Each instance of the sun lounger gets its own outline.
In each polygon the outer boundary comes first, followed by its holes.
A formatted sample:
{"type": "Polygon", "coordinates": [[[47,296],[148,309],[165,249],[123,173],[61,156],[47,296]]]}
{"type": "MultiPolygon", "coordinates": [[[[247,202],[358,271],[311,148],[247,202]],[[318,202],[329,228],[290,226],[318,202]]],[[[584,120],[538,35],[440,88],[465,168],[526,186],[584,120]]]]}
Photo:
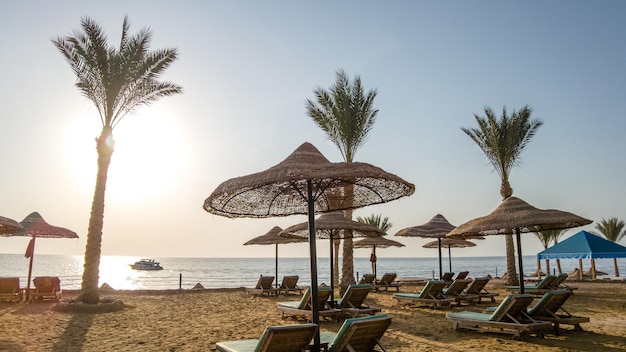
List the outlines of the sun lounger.
{"type": "Polygon", "coordinates": [[[421,303],[419,304],[432,306],[438,308],[444,305],[450,306],[452,302],[455,302],[455,298],[448,297],[444,296],[442,291],[446,286],[446,282],[442,280],[429,280],[424,287],[419,293],[394,293],[393,298],[397,300],[399,305],[421,303]]]}
{"type": "Polygon", "coordinates": [[[254,288],[246,288],[247,294],[261,295],[265,294],[270,295],[275,294],[278,292],[276,288],[272,287],[272,284],[275,278],[274,276],[260,276],[259,280],[254,288]]]}
{"type": "MultiPolygon", "coordinates": [[[[542,295],[546,292],[553,289],[552,284],[556,280],[556,276],[552,275],[547,275],[540,281],[534,285],[524,285],[524,289],[525,293],[533,294],[538,295],[542,295]]],[[[521,287],[517,286],[507,286],[505,290],[510,291],[519,292],[521,287]]]]}
{"type": "Polygon", "coordinates": [[[36,277],[32,280],[35,288],[35,292],[30,297],[31,300],[38,301],[42,301],[47,299],[60,300],[62,291],[60,285],[60,280],[58,277],[48,276],[44,276],[40,277],[36,277]]]}
{"type": "Polygon", "coordinates": [[[364,314],[374,314],[381,311],[381,308],[372,307],[366,304],[365,300],[371,290],[371,285],[367,284],[350,284],[340,300],[339,298],[334,308],[340,309],[342,315],[347,315],[353,317],[364,314]]]}
{"type": "Polygon", "coordinates": [[[562,273],[560,274],[559,274],[551,285],[553,289],[562,289],[564,288],[569,290],[573,292],[573,291],[577,289],[577,287],[572,287],[568,285],[567,285],[563,282],[570,276],[566,273],[562,273]]]}
{"type": "Polygon", "coordinates": [[[281,284],[278,288],[278,294],[282,294],[286,295],[292,292],[300,294],[302,294],[303,290],[303,288],[299,287],[297,284],[299,277],[300,276],[294,275],[290,276],[284,276],[281,284]]]}
{"type": "MultiPolygon", "coordinates": [[[[277,308],[280,313],[281,311],[281,319],[286,315],[299,316],[306,316],[310,322],[312,319],[311,290],[309,286],[305,291],[300,301],[277,302],[277,308]]],[[[318,287],[318,293],[319,315],[321,317],[333,317],[339,315],[342,311],[339,309],[332,309],[329,304],[329,299],[332,293],[330,287],[318,287]]]]}
{"type": "Polygon", "coordinates": [[[318,324],[296,324],[298,325],[275,326],[267,327],[263,333],[260,339],[253,339],[218,342],[216,345],[216,351],[225,352],[245,352],[268,351],[295,352],[303,352],[307,350],[310,345],[313,338],[317,332],[318,328],[318,324]]]}
{"type": "Polygon", "coordinates": [[[535,319],[548,321],[553,324],[555,333],[559,335],[559,326],[563,324],[568,325],[573,325],[575,331],[583,331],[579,324],[591,321],[588,317],[575,316],[566,311],[563,307],[564,304],[573,293],[567,289],[560,289],[546,292],[538,302],[532,307],[528,309],[528,314],[535,319]]]}
{"type": "Polygon", "coordinates": [[[2,277],[0,280],[0,300],[7,300],[17,302],[21,301],[21,290],[19,282],[19,277],[2,277]]]}
{"type": "Polygon", "coordinates": [[[513,334],[513,338],[519,338],[522,333],[535,333],[542,338],[543,330],[550,329],[552,324],[546,321],[535,320],[527,314],[527,308],[534,298],[528,294],[509,294],[501,303],[492,314],[468,311],[452,312],[446,314],[446,320],[452,322],[454,330],[461,329],[513,334]]]}
{"type": "Polygon", "coordinates": [[[455,279],[448,287],[443,289],[442,292],[444,296],[450,298],[454,298],[459,307],[463,301],[472,304],[479,299],[479,295],[475,294],[468,294],[463,291],[470,285],[471,280],[467,279],[455,279]]]}
{"type": "Polygon", "coordinates": [[[455,280],[466,279],[468,277],[469,273],[469,271],[462,271],[457,274],[457,276],[453,279],[455,280]]]}
{"type": "Polygon", "coordinates": [[[478,295],[478,303],[482,303],[482,298],[490,298],[491,302],[495,302],[495,296],[498,296],[498,293],[492,293],[486,290],[485,285],[491,280],[487,277],[483,277],[479,278],[474,278],[464,291],[466,294],[473,295],[478,295]]]}
{"type": "Polygon", "coordinates": [[[375,277],[373,274],[364,274],[360,281],[359,280],[359,284],[369,284],[374,285],[375,277]]]}
{"type": "Polygon", "coordinates": [[[445,272],[441,278],[441,280],[445,281],[447,284],[448,285],[452,283],[453,279],[455,273],[453,272],[445,272]]]}
{"type": "Polygon", "coordinates": [[[397,277],[397,273],[385,273],[381,279],[374,285],[375,291],[379,291],[384,288],[386,292],[390,288],[395,288],[397,292],[398,290],[399,292],[399,284],[394,282],[397,277]]]}
{"type": "Polygon", "coordinates": [[[381,351],[386,352],[387,350],[380,340],[390,325],[392,319],[386,314],[380,314],[367,317],[353,318],[345,320],[337,333],[323,331],[320,335],[320,340],[324,343],[328,343],[328,352],[341,352],[345,351],[358,352],[368,352],[375,351],[377,346],[381,351]]]}

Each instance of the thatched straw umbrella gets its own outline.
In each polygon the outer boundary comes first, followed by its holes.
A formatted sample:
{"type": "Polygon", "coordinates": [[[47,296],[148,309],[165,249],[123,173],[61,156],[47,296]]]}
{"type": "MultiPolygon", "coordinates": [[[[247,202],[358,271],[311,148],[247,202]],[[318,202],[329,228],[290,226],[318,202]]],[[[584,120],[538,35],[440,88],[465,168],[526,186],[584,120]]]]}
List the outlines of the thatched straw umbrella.
{"type": "MultiPolygon", "coordinates": [[[[387,234],[376,226],[348,219],[343,215],[341,211],[336,211],[323,214],[315,220],[316,237],[322,239],[329,239],[330,247],[330,282],[331,290],[334,296],[333,249],[333,241],[337,239],[353,238],[358,237],[372,237],[376,238],[387,234]]],[[[279,235],[282,236],[298,238],[308,238],[309,234],[308,229],[308,221],[290,226],[283,230],[279,235]]],[[[331,300],[331,305],[334,305],[334,300],[331,300]]]]}
{"type": "Polygon", "coordinates": [[[15,236],[32,236],[26,251],[26,257],[30,258],[26,294],[25,298],[28,302],[30,295],[30,286],[34,254],[35,240],[37,237],[44,238],[78,238],[78,235],[74,232],[66,228],[49,225],[38,212],[33,212],[20,222],[24,230],[15,233],[15,236]]]}
{"type": "Polygon", "coordinates": [[[279,236],[279,234],[283,229],[275,225],[273,228],[269,230],[266,234],[256,237],[244,243],[244,245],[275,245],[275,275],[276,279],[275,284],[277,288],[279,286],[278,279],[278,244],[300,243],[307,242],[305,238],[290,238],[279,236]]]}
{"type": "Polygon", "coordinates": [[[476,244],[467,240],[451,238],[440,238],[437,240],[426,243],[423,247],[426,248],[442,248],[440,247],[448,248],[449,270],[452,273],[451,260],[451,248],[460,248],[471,247],[476,246],[476,244]]]}
{"type": "Polygon", "coordinates": [[[516,237],[519,272],[519,279],[520,293],[524,293],[524,285],[523,264],[520,234],[546,230],[553,230],[571,228],[586,225],[592,222],[592,221],[573,214],[572,213],[551,209],[545,210],[536,208],[516,197],[509,197],[503,201],[496,209],[486,216],[477,218],[460,225],[449,233],[447,237],[464,237],[477,234],[482,235],[491,235],[510,234],[515,233],[516,237]]]}
{"type": "MultiPolygon", "coordinates": [[[[315,213],[358,208],[363,206],[388,202],[412,194],[415,188],[413,184],[370,164],[356,162],[348,163],[343,162],[331,163],[311,143],[304,143],[280,163],[262,172],[231,179],[222,183],[204,202],[204,209],[211,213],[228,217],[247,217],[260,218],[298,214],[307,214],[308,218],[311,276],[312,318],[314,323],[319,324],[319,306],[317,300],[317,273],[315,237],[315,213]]],[[[318,331],[314,340],[314,351],[319,351],[320,341],[318,331]]]]}
{"type": "Polygon", "coordinates": [[[372,273],[375,279],[377,274],[376,265],[377,263],[376,248],[403,247],[406,246],[399,242],[382,237],[368,237],[361,240],[354,242],[354,248],[372,248],[372,252],[370,257],[370,261],[372,266],[372,273]]]}
{"type": "Polygon", "coordinates": [[[1,216],[0,217],[0,236],[11,236],[16,232],[23,230],[23,227],[16,221],[12,219],[1,216]]]}

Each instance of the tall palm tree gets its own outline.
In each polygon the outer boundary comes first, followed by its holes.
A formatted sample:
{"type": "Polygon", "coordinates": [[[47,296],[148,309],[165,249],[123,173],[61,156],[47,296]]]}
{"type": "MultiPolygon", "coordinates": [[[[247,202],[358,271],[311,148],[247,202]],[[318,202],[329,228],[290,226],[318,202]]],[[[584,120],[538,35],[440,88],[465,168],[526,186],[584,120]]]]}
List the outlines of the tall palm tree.
{"type": "Polygon", "coordinates": [[[81,20],[82,32],[75,32],[71,35],[54,37],[51,41],[63,55],[77,77],[76,86],[82,94],[94,103],[99,114],[102,125],[101,133],[96,139],[97,162],[98,166],[88,230],[81,289],[79,300],[85,303],[98,303],[99,299],[98,284],[106,185],[111,158],[114,148],[113,129],[127,113],[164,97],[183,92],[182,88],[174,83],[157,80],[177,57],[177,49],[163,49],[156,51],[148,51],[152,33],[147,27],[131,37],[128,32],[130,25],[126,16],[124,19],[119,49],[109,46],[106,36],[101,27],[92,19],[85,17],[81,20]]]}
{"type": "MultiPolygon", "coordinates": [[[[614,217],[605,220],[604,218],[598,223],[597,223],[595,228],[602,233],[603,236],[608,240],[616,243],[626,236],[626,231],[622,231],[626,225],[624,221],[614,217]]],[[[620,276],[616,258],[612,258],[614,259],[614,266],[615,276],[618,277],[620,276]]]]}
{"type": "MultiPolygon", "coordinates": [[[[336,80],[329,90],[319,87],[314,90],[315,100],[307,99],[306,103],[307,113],[326,134],[329,139],[337,146],[343,157],[345,162],[350,163],[354,161],[355,152],[364,144],[369,133],[373,127],[378,110],[373,107],[374,99],[378,93],[375,89],[365,92],[359,76],[355,76],[352,83],[344,70],[340,69],[336,73],[336,80]]],[[[345,238],[343,242],[343,254],[342,277],[340,286],[343,293],[349,284],[354,283],[353,244],[351,238],[345,238]]],[[[348,185],[345,192],[348,203],[352,191],[348,185]]],[[[352,210],[348,210],[343,213],[347,218],[352,219],[352,210]]],[[[335,242],[335,252],[338,253],[338,242],[335,242]]]]}
{"type": "Polygon", "coordinates": [[[393,225],[390,221],[389,223],[389,218],[387,217],[382,218],[382,214],[371,214],[371,215],[364,218],[359,216],[356,220],[359,222],[364,223],[375,226],[382,230],[384,232],[388,232],[389,230],[393,225]]]}
{"type": "MultiPolygon", "coordinates": [[[[558,244],[559,240],[568,230],[569,229],[563,229],[559,230],[551,230],[548,232],[552,233],[552,241],[554,245],[558,244]]],[[[560,258],[559,260],[557,257],[556,261],[557,265],[557,269],[560,275],[563,272],[561,266],[560,258]]]]}
{"type": "MultiPolygon", "coordinates": [[[[537,119],[531,119],[532,110],[529,106],[525,106],[517,112],[513,111],[509,117],[505,107],[499,120],[490,108],[485,108],[485,117],[474,114],[476,120],[479,126],[478,128],[461,128],[481,149],[500,177],[501,181],[500,193],[503,200],[511,196],[513,192],[509,182],[509,176],[513,166],[519,166],[521,162],[521,154],[544,121],[537,119]]],[[[507,284],[514,285],[518,282],[515,264],[515,255],[513,235],[506,235],[507,284]]]]}
{"type": "MultiPolygon", "coordinates": [[[[548,233],[548,231],[538,231],[533,233],[536,235],[536,236],[540,241],[545,250],[548,248],[552,239],[552,234],[548,233]]],[[[536,273],[538,278],[541,278],[541,262],[539,258],[537,258],[537,273],[536,273]]],[[[549,260],[550,259],[546,259],[546,274],[550,274],[549,260]]]]}

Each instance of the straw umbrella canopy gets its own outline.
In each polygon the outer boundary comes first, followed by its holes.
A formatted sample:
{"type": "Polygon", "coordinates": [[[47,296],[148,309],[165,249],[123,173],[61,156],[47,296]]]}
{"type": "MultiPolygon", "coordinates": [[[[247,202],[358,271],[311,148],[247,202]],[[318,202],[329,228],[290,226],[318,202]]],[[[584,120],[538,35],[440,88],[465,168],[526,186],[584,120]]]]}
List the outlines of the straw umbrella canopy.
{"type": "Polygon", "coordinates": [[[516,197],[509,197],[503,201],[496,209],[486,216],[477,218],[460,225],[449,233],[447,237],[465,237],[468,235],[493,235],[510,234],[515,233],[516,237],[519,272],[519,280],[520,292],[524,294],[523,273],[523,265],[520,234],[546,230],[554,230],[570,228],[586,225],[593,221],[568,212],[552,209],[539,209],[534,207],[522,200],[516,197]]]}
{"type": "MultiPolygon", "coordinates": [[[[317,238],[324,239],[329,239],[330,247],[330,281],[331,291],[334,295],[334,278],[333,269],[334,265],[333,248],[333,240],[340,239],[360,237],[371,237],[376,238],[387,234],[376,226],[348,219],[343,215],[341,211],[336,211],[323,214],[315,220],[315,224],[316,230],[315,234],[317,238]]],[[[289,227],[283,230],[279,235],[282,236],[297,238],[308,238],[309,234],[307,221],[289,227]]],[[[334,305],[333,299],[330,306],[334,305]]]]}
{"type": "MultiPolygon", "coordinates": [[[[312,321],[319,324],[319,308],[317,300],[317,273],[315,235],[315,213],[358,208],[368,205],[384,203],[413,194],[415,186],[399,177],[367,163],[351,162],[330,163],[311,143],[304,143],[280,163],[262,172],[231,179],[222,183],[204,202],[204,209],[211,213],[228,217],[245,217],[260,218],[298,214],[307,214],[308,218],[312,300],[312,321]]],[[[319,350],[319,332],[314,338],[314,349],[319,350]]]]}
{"type": "Polygon", "coordinates": [[[0,216],[0,236],[10,236],[14,234],[16,232],[23,230],[23,228],[21,224],[14,220],[6,217],[0,216]]]}
{"type": "Polygon", "coordinates": [[[406,246],[399,242],[382,237],[367,237],[357,241],[355,241],[353,245],[354,248],[372,248],[372,254],[370,259],[372,266],[372,272],[375,278],[377,274],[376,268],[377,260],[376,252],[376,248],[402,247],[406,246]]]}
{"type": "Polygon", "coordinates": [[[266,234],[256,237],[244,243],[244,245],[275,245],[275,274],[276,280],[275,284],[278,288],[278,244],[301,243],[306,242],[306,238],[290,238],[279,236],[279,233],[283,230],[279,226],[275,226],[266,233],[266,234]]]}
{"type": "MultiPolygon", "coordinates": [[[[394,236],[430,238],[436,238],[438,242],[456,227],[449,223],[447,219],[441,214],[437,214],[427,222],[421,225],[405,228],[397,232],[394,236]]],[[[442,262],[441,246],[440,243],[438,247],[439,265],[439,277],[443,277],[442,262]]]]}
{"type": "Polygon", "coordinates": [[[37,237],[46,238],[78,238],[78,235],[74,231],[61,227],[53,226],[47,223],[38,212],[33,212],[20,222],[24,230],[15,233],[15,236],[32,236],[26,251],[25,256],[30,259],[29,264],[28,276],[26,294],[26,301],[29,301],[30,291],[30,286],[34,254],[35,240],[37,237]]]}
{"type": "Polygon", "coordinates": [[[439,238],[438,240],[432,241],[425,244],[422,248],[442,248],[440,247],[448,248],[449,270],[452,273],[451,260],[451,248],[460,248],[473,247],[477,245],[472,242],[463,239],[449,238],[439,238]]]}

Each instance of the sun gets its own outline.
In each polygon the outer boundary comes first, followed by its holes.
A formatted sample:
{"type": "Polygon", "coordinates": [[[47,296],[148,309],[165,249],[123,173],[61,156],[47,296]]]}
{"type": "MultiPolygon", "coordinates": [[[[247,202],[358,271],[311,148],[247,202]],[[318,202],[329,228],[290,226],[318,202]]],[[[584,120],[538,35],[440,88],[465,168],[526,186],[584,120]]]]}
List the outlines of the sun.
{"type": "MultiPolygon", "coordinates": [[[[186,144],[174,117],[168,115],[166,110],[150,109],[148,112],[126,115],[113,130],[113,135],[115,143],[114,150],[108,172],[106,195],[107,200],[126,201],[143,201],[152,199],[170,190],[179,180],[181,170],[186,160],[186,144]]],[[[95,150],[95,137],[99,135],[101,126],[94,127],[90,122],[78,121],[73,129],[74,134],[80,133],[76,143],[71,149],[77,177],[80,181],[81,186],[90,186],[92,193],[95,182],[97,167],[97,154],[95,150]]],[[[99,124],[99,118],[95,116],[95,122],[99,124]]]]}

